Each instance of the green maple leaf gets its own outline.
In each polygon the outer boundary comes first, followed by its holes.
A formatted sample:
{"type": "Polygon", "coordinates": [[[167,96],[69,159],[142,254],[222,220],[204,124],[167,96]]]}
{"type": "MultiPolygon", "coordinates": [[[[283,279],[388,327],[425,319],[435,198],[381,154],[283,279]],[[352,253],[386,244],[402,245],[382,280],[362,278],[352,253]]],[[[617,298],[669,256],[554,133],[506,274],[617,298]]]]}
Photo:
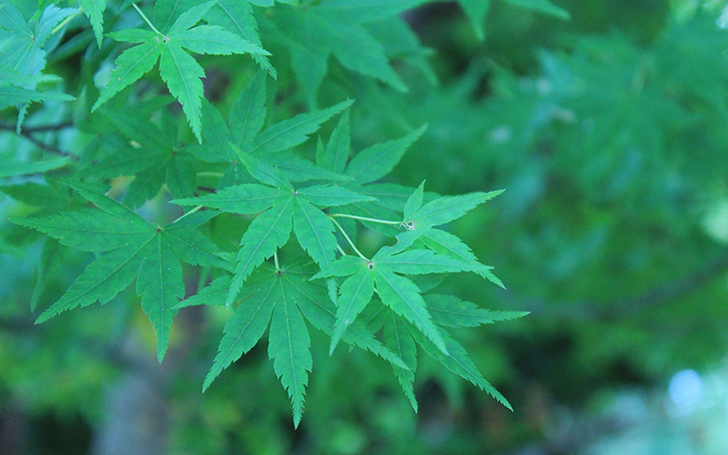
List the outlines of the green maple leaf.
{"type": "Polygon", "coordinates": [[[88,265],[60,299],[40,315],[37,322],[43,322],[73,308],[87,306],[96,302],[107,303],[126,287],[137,277],[136,292],[142,297],[141,305],[152,323],[157,336],[158,359],[160,363],[168,346],[170,325],[177,311],[175,307],[184,293],[181,261],[195,265],[229,268],[228,263],[216,254],[219,250],[210,240],[191,228],[208,220],[210,215],[196,214],[163,227],[148,222],[123,205],[108,197],[97,187],[71,180],[59,180],[96,205],[97,209],[85,208],[46,217],[10,219],[15,223],[38,230],[58,240],[62,244],[84,251],[105,253],[88,265]]]}
{"type": "Polygon", "coordinates": [[[290,119],[281,121],[263,129],[266,113],[265,98],[266,100],[265,73],[259,72],[242,91],[230,111],[228,126],[219,111],[207,102],[202,103],[203,117],[202,132],[205,142],[199,146],[189,148],[189,152],[202,161],[213,163],[229,163],[220,183],[221,187],[250,181],[249,175],[237,154],[236,150],[257,156],[265,155],[267,162],[275,166],[291,181],[303,181],[313,179],[320,179],[338,181],[347,180],[346,176],[315,166],[309,161],[287,151],[304,142],[320,128],[321,124],[350,106],[354,101],[348,100],[327,108],[300,114],[290,119]]]}
{"type": "MultiPolygon", "coordinates": [[[[350,176],[351,181],[339,183],[359,193],[368,195],[377,200],[377,204],[365,202],[352,204],[344,209],[334,211],[334,213],[341,213],[369,218],[388,219],[392,220],[399,217],[394,209],[401,209],[402,205],[411,193],[413,189],[395,184],[375,182],[388,174],[399,162],[404,154],[412,144],[423,135],[428,125],[423,125],[416,130],[400,138],[382,142],[366,148],[358,153],[350,160],[350,136],[349,117],[345,115],[341,118],[326,147],[319,150],[316,156],[317,164],[323,168],[350,176]]],[[[390,236],[395,236],[399,232],[395,227],[363,221],[366,226],[390,236]]],[[[345,219],[343,225],[351,239],[356,236],[356,224],[345,219]]]]}
{"type": "MultiPolygon", "coordinates": [[[[73,99],[67,95],[59,94],[46,94],[40,95],[35,89],[46,63],[46,44],[53,30],[61,21],[77,12],[75,8],[59,8],[52,4],[44,7],[41,13],[36,15],[30,21],[26,21],[20,10],[11,3],[5,1],[0,9],[0,28],[8,32],[1,37],[0,46],[0,73],[8,73],[25,76],[22,81],[13,83],[16,87],[6,87],[0,88],[0,106],[7,106],[13,103],[19,103],[19,113],[16,130],[19,132],[27,111],[27,103],[47,99],[54,99],[65,101],[73,99]]],[[[8,84],[6,79],[2,85],[8,84]]]]}
{"type": "MultiPolygon", "coordinates": [[[[217,25],[249,42],[262,47],[257,22],[253,13],[253,5],[268,7],[273,5],[272,1],[266,4],[245,0],[216,0],[215,4],[205,13],[204,18],[209,25],[217,25]]],[[[173,23],[181,13],[199,4],[198,0],[158,0],[154,12],[154,19],[156,23],[161,24],[161,30],[173,23]]],[[[277,73],[265,54],[252,54],[253,59],[267,72],[273,77],[277,77],[277,73]]]]}
{"type": "MultiPolygon", "coordinates": [[[[207,2],[188,9],[180,14],[168,28],[163,26],[161,30],[126,29],[108,34],[112,39],[139,44],[124,51],[115,61],[117,68],[111,73],[109,82],[93,106],[92,111],[96,110],[118,92],[138,79],[160,61],[160,74],[173,96],[179,101],[196,137],[201,141],[201,100],[203,96],[203,88],[201,78],[205,76],[204,70],[185,49],[196,53],[225,55],[246,53],[255,54],[269,54],[258,46],[216,25],[203,25],[195,26],[216,2],[207,2]]],[[[158,2],[156,8],[163,8],[169,2],[158,2]]]]}
{"type": "Polygon", "coordinates": [[[173,117],[167,111],[163,111],[161,129],[139,114],[139,107],[127,107],[120,111],[102,110],[103,116],[128,138],[130,145],[101,160],[85,171],[83,175],[90,175],[111,178],[123,175],[135,175],[126,192],[124,202],[133,207],[141,206],[146,201],[155,197],[164,183],[172,197],[183,197],[192,195],[197,188],[195,172],[193,167],[194,157],[184,148],[177,148],[177,125],[173,117]]]}
{"type": "Polygon", "coordinates": [[[393,17],[407,9],[423,2],[421,0],[365,1],[329,0],[312,5],[308,4],[297,7],[278,7],[272,22],[261,22],[270,29],[270,33],[287,46],[290,52],[292,68],[304,91],[310,106],[315,106],[317,93],[327,71],[329,56],[333,54],[342,65],[351,70],[377,79],[400,91],[407,91],[406,85],[390,65],[385,47],[372,34],[365,25],[369,23],[393,17]]]}
{"type": "MultiPolygon", "coordinates": [[[[203,390],[207,389],[218,375],[226,368],[255,346],[268,328],[268,355],[274,362],[274,369],[292,402],[294,426],[298,426],[303,412],[306,386],[308,382],[308,373],[312,370],[313,362],[310,350],[310,336],[304,319],[319,330],[330,333],[335,311],[325,288],[309,281],[312,271],[309,262],[300,260],[278,269],[266,264],[258,268],[251,277],[246,288],[246,297],[234,311],[226,324],[216,357],[203,385],[203,390]]],[[[359,323],[351,326],[343,338],[347,343],[375,353],[402,370],[408,368],[402,360],[381,344],[363,324],[359,323]]],[[[206,295],[214,295],[217,291],[210,291],[206,295]]],[[[218,278],[218,284],[227,278],[218,278]]],[[[210,288],[217,286],[214,281],[210,288]]]]}
{"type": "Polygon", "coordinates": [[[243,162],[251,176],[263,184],[244,184],[227,187],[213,194],[195,198],[179,199],[172,202],[183,205],[200,205],[230,213],[245,214],[260,214],[253,220],[241,239],[241,247],[237,255],[235,270],[227,298],[228,306],[235,300],[249,275],[288,241],[291,231],[295,232],[298,242],[318,265],[327,266],[333,261],[337,246],[333,221],[320,210],[326,207],[339,206],[373,199],[341,187],[317,185],[294,189],[290,181],[278,168],[237,149],[236,154],[243,162]]]}
{"type": "Polygon", "coordinates": [[[466,263],[453,257],[440,255],[431,250],[417,249],[400,252],[394,248],[384,247],[370,260],[348,256],[343,256],[324,268],[313,278],[326,278],[348,276],[339,289],[338,308],[331,345],[332,352],[345,328],[354,321],[371,299],[375,289],[384,304],[412,323],[428,337],[439,348],[446,352],[446,348],[439,331],[433,322],[418,286],[404,275],[459,272],[469,270],[470,266],[466,263]]]}

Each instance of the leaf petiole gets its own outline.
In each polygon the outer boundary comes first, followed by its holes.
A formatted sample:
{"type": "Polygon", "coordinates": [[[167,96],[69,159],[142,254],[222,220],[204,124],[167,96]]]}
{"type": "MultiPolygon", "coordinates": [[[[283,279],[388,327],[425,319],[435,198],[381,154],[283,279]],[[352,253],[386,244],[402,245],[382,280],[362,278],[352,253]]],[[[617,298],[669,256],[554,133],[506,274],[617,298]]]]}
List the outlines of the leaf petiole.
{"type": "Polygon", "coordinates": [[[151,28],[154,32],[160,35],[163,35],[160,31],[156,29],[156,28],[150,21],[137,5],[133,2],[132,5],[138,12],[144,20],[151,28]]]}
{"type": "Polygon", "coordinates": [[[75,13],[67,17],[60,23],[51,31],[51,35],[55,34],[68,24],[71,20],[83,12],[83,8],[79,8],[79,10],[75,13]]]}
{"type": "Polygon", "coordinates": [[[277,249],[274,253],[273,257],[274,259],[274,263],[276,271],[280,271],[279,260],[278,261],[277,249]]]}
{"type": "Polygon", "coordinates": [[[335,219],[331,218],[330,217],[331,220],[340,231],[349,244],[359,257],[360,257],[365,260],[369,261],[369,259],[364,256],[357,248],[351,239],[347,234],[343,228],[335,219]]]}
{"type": "Polygon", "coordinates": [[[380,220],[380,219],[364,217],[353,215],[338,213],[334,214],[328,214],[329,217],[338,217],[349,218],[358,220],[363,221],[367,221],[376,223],[394,225],[399,225],[403,223],[400,221],[380,220]]]}
{"type": "Polygon", "coordinates": [[[193,213],[198,211],[204,207],[205,206],[200,205],[195,207],[191,210],[185,213],[175,220],[175,222],[176,222],[193,213]]]}

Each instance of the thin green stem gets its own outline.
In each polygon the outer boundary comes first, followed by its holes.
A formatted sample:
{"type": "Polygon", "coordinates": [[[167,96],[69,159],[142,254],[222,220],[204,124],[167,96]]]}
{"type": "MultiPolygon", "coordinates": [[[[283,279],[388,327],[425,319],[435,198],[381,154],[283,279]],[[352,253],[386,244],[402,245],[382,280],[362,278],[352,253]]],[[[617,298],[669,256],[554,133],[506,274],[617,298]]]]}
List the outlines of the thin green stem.
{"type": "Polygon", "coordinates": [[[150,26],[153,31],[160,35],[163,35],[160,31],[156,29],[156,28],[136,4],[132,3],[132,5],[138,12],[142,17],[146,23],[150,26]]]}
{"type": "Polygon", "coordinates": [[[278,261],[277,249],[274,253],[273,258],[274,256],[274,263],[276,271],[280,271],[279,260],[278,261]]]}
{"type": "Polygon", "coordinates": [[[358,256],[365,260],[369,261],[369,259],[362,254],[357,248],[351,239],[347,234],[343,228],[335,219],[331,218],[331,220],[341,232],[344,237],[352,248],[356,253],[358,256]]]}
{"type": "Polygon", "coordinates": [[[372,218],[358,216],[339,213],[329,214],[328,217],[338,217],[356,219],[356,220],[373,222],[376,223],[394,225],[398,225],[402,223],[401,221],[395,221],[383,220],[372,218]]]}
{"type": "Polygon", "coordinates": [[[68,24],[70,21],[82,12],[82,9],[79,9],[78,12],[77,12],[66,18],[51,31],[51,35],[55,34],[68,24]]]}
{"type": "Polygon", "coordinates": [[[343,255],[346,255],[347,254],[339,244],[337,242],[337,247],[338,251],[343,255]]]}
{"type": "Polygon", "coordinates": [[[225,174],[221,172],[204,171],[200,171],[202,172],[198,172],[195,174],[199,177],[221,177],[225,174]]]}
{"type": "Polygon", "coordinates": [[[185,213],[181,216],[174,221],[176,222],[191,214],[196,212],[202,209],[205,206],[196,206],[196,207],[189,211],[185,213]]]}

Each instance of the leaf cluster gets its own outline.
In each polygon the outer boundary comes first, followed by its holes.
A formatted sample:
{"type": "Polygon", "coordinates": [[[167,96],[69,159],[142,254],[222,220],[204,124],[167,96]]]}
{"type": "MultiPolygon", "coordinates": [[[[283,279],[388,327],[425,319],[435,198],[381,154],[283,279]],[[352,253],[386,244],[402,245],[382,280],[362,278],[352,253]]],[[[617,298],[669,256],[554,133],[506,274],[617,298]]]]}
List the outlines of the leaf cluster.
{"type": "MultiPolygon", "coordinates": [[[[344,69],[404,92],[408,85],[392,63],[396,59],[409,62],[434,80],[424,47],[399,15],[423,1],[325,1],[302,5],[291,2],[221,0],[206,2],[162,0],[145,3],[79,0],[75,8],[62,8],[44,1],[35,12],[8,4],[0,7],[0,107],[18,107],[17,131],[43,150],[30,156],[10,154],[0,177],[16,179],[1,188],[6,195],[35,208],[34,216],[10,217],[11,222],[46,235],[32,306],[45,303],[47,277],[58,269],[68,248],[95,254],[81,274],[37,319],[38,324],[73,309],[114,300],[132,283],[156,335],[157,356],[160,363],[169,347],[173,320],[181,308],[196,305],[223,305],[230,311],[217,354],[202,387],[206,390],[217,376],[266,337],[274,371],[292,400],[294,425],[300,422],[313,361],[310,327],[331,336],[330,353],[342,341],[387,361],[416,411],[414,382],[419,347],[443,366],[482,389],[509,408],[508,401],[487,382],[448,329],[455,327],[472,327],[522,316],[519,312],[490,312],[455,297],[431,292],[448,273],[473,272],[503,288],[503,284],[446,225],[498,195],[500,191],[443,196],[384,180],[428,127],[411,128],[408,134],[352,152],[351,142],[353,101],[343,95],[326,108],[316,108],[332,55],[344,69]],[[227,116],[205,96],[204,78],[216,76],[192,55],[250,55],[252,63],[235,56],[249,81],[233,101],[227,116]],[[48,114],[28,107],[36,101],[58,108],[58,118],[74,118],[72,138],[57,146],[36,140],[32,128],[21,130],[22,121],[48,114]],[[269,78],[288,76],[312,110],[287,117],[273,107],[269,78]],[[44,73],[47,62],[62,61],[76,55],[81,63],[80,78],[64,86],[65,79],[44,73]],[[185,270],[202,270],[201,286],[192,296],[186,291],[185,270]],[[373,231],[381,237],[370,258],[361,253],[361,237],[373,231]],[[265,39],[290,59],[290,75],[278,70],[287,67],[262,45],[265,39]],[[337,115],[339,122],[324,142],[321,127],[337,115]],[[75,94],[38,90],[38,84],[50,82],[75,94]],[[157,65],[162,84],[147,75],[157,65]],[[316,132],[320,134],[315,149],[308,142],[316,132]],[[73,101],[73,114],[61,103],[73,101]]],[[[487,9],[468,1],[462,4],[478,30],[487,9]]],[[[514,2],[543,12],[561,14],[548,1],[514,2]]]]}

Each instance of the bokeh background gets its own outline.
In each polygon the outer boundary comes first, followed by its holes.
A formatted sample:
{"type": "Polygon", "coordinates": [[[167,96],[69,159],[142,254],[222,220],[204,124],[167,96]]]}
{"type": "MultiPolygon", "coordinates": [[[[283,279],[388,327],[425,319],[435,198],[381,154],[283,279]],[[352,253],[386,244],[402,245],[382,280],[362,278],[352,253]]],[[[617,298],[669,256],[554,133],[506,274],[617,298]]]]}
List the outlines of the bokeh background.
{"type": "MultiPolygon", "coordinates": [[[[343,454],[398,453],[538,455],[575,454],[728,454],[728,31],[722,29],[722,3],[685,0],[553,0],[571,15],[569,21],[519,7],[516,2],[492,1],[481,41],[457,3],[427,3],[404,16],[430,54],[407,55],[407,43],[391,42],[391,55],[411,90],[404,94],[348,72],[333,61],[318,102],[327,106],[345,94],[358,100],[351,113],[354,150],[404,134],[427,122],[430,127],[395,170],[391,180],[414,187],[426,179],[428,189],[445,195],[505,188],[507,192],[454,223],[451,227],[506,284],[505,291],[466,273],[446,278],[443,290],[494,310],[530,310],[528,318],[455,332],[483,374],[513,403],[514,413],[422,356],[415,387],[421,410],[412,412],[387,364],[358,351],[327,354],[328,339],[313,333],[314,362],[304,419],[298,431],[292,429],[288,400],[268,361],[264,343],[231,367],[203,396],[199,387],[214,355],[226,314],[223,309],[190,308],[181,312],[172,333],[171,349],[162,366],[154,358],[154,335],[130,288],[111,304],[78,310],[36,327],[28,303],[35,291],[42,306],[53,302],[81,271],[91,257],[70,249],[62,252],[45,289],[35,288],[43,238],[2,222],[0,249],[0,454],[343,454]]],[[[204,57],[207,98],[228,107],[254,70],[249,67],[232,79],[223,57],[204,57]]],[[[280,77],[270,96],[299,96],[298,102],[279,103],[282,119],[306,103],[291,77],[280,77]]],[[[17,201],[10,190],[4,190],[0,214],[28,214],[43,201],[17,201]]],[[[264,41],[280,74],[290,73],[284,48],[264,41]]],[[[33,145],[7,132],[0,135],[1,148],[30,149],[33,145]]],[[[162,197],[149,203],[147,210],[170,210],[162,197]]],[[[71,72],[70,64],[60,62],[53,72],[71,72]]],[[[3,111],[2,121],[12,123],[12,111],[3,111]]]]}

